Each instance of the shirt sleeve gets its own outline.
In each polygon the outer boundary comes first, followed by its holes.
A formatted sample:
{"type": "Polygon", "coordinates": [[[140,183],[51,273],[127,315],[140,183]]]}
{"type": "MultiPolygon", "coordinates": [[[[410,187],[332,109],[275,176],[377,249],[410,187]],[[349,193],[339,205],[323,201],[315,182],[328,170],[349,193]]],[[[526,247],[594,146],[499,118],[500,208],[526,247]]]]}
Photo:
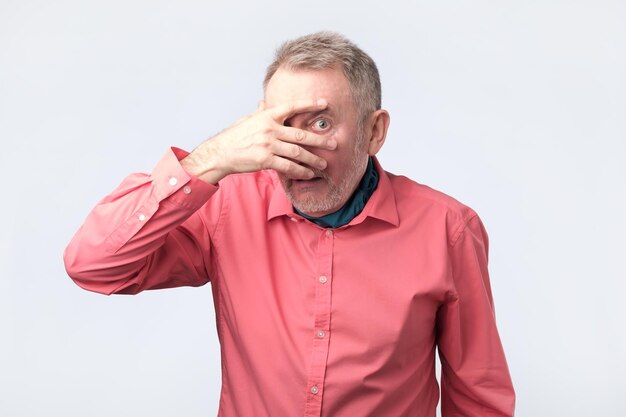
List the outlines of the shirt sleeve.
{"type": "Polygon", "coordinates": [[[447,300],[440,308],[437,321],[438,347],[442,366],[441,379],[442,401],[442,417],[510,417],[514,415],[515,394],[500,339],[497,331],[488,271],[488,235],[478,215],[474,214],[465,224],[461,232],[451,246],[450,253],[453,287],[447,300]]]}
{"type": "Polygon", "coordinates": [[[218,187],[207,183],[187,173],[178,162],[189,153],[177,148],[170,148],[150,174],[131,174],[110,194],[100,201],[87,217],[64,251],[64,260],[66,271],[76,284],[84,289],[108,295],[115,293],[124,294],[135,294],[144,290],[183,286],[199,286],[208,282],[211,257],[210,233],[219,219],[221,207],[218,187]],[[216,221],[208,221],[199,215],[198,209],[210,200],[211,204],[207,204],[208,218],[216,221]]]}

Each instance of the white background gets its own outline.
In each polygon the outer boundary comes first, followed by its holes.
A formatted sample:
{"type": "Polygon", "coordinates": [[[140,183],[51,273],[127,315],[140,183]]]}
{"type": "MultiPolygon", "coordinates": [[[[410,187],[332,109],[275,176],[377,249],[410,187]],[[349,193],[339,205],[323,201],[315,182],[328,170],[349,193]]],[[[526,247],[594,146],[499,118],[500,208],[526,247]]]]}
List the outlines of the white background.
{"type": "Polygon", "coordinates": [[[518,396],[517,417],[586,416],[623,417],[626,413],[625,259],[626,214],[626,2],[622,1],[356,1],[274,2],[206,1],[60,1],[0,0],[0,223],[0,416],[215,416],[220,386],[219,349],[209,286],[146,292],[137,296],[102,296],[81,290],[64,274],[62,251],[91,208],[130,172],[150,171],[170,144],[189,150],[254,108],[262,96],[261,81],[274,49],[283,40],[322,29],[339,30],[365,49],[378,63],[383,85],[383,104],[393,118],[387,142],[379,156],[384,168],[445,192],[477,210],[488,230],[491,244],[490,268],[499,326],[518,396]]]}

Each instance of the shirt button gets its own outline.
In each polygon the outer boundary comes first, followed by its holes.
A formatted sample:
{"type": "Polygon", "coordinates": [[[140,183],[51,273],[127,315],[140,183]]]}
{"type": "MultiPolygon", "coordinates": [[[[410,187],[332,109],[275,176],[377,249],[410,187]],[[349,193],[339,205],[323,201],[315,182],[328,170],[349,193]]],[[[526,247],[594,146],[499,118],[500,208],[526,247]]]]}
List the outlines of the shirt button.
{"type": "Polygon", "coordinates": [[[168,185],[175,186],[177,183],[177,178],[173,177],[170,177],[168,183],[170,184],[168,185]]]}
{"type": "Polygon", "coordinates": [[[319,277],[319,282],[322,283],[326,283],[327,281],[327,277],[323,275],[319,277]]]}
{"type": "Polygon", "coordinates": [[[183,189],[183,192],[186,194],[190,194],[191,192],[191,188],[189,186],[185,186],[183,189]]]}
{"type": "Polygon", "coordinates": [[[311,391],[313,394],[317,394],[319,391],[318,387],[314,385],[314,386],[311,387],[311,391]]]}
{"type": "Polygon", "coordinates": [[[323,330],[319,330],[317,333],[318,338],[324,338],[325,336],[325,332],[323,330]]]}
{"type": "Polygon", "coordinates": [[[141,222],[145,221],[146,217],[144,214],[139,214],[138,217],[139,221],[143,221],[141,222]]]}
{"type": "Polygon", "coordinates": [[[325,235],[329,237],[333,235],[333,234],[332,230],[328,230],[324,233],[327,234],[325,235]]]}

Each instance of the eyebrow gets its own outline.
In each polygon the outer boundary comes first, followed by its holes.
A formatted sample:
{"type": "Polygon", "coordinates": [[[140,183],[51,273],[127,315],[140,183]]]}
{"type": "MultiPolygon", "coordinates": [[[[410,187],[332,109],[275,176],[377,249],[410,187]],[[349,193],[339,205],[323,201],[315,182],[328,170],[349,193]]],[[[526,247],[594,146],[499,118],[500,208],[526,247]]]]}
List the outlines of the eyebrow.
{"type": "Polygon", "coordinates": [[[333,107],[329,105],[325,109],[316,111],[309,112],[305,112],[297,113],[285,120],[286,125],[288,122],[291,126],[291,121],[297,117],[300,116],[308,120],[313,119],[317,117],[322,114],[328,114],[332,116],[334,116],[334,114],[333,107]]]}

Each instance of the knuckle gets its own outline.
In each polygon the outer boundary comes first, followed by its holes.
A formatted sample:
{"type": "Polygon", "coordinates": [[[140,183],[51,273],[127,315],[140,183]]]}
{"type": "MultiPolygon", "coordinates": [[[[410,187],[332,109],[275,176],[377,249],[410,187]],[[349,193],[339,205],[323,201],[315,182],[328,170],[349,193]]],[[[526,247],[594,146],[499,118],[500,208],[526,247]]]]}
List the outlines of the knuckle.
{"type": "Polygon", "coordinates": [[[266,139],[261,139],[258,143],[258,145],[262,150],[267,151],[270,149],[271,145],[270,141],[266,139]]]}
{"type": "Polygon", "coordinates": [[[297,157],[301,155],[301,151],[302,149],[298,146],[293,146],[291,150],[291,156],[293,157],[297,157]]]}
{"type": "Polygon", "coordinates": [[[272,159],[269,155],[264,158],[262,158],[259,164],[262,169],[267,169],[271,168],[272,163],[272,159]]]}
{"type": "Polygon", "coordinates": [[[261,131],[262,135],[268,137],[272,137],[274,133],[273,129],[269,126],[263,126],[261,129],[261,131]]]}
{"type": "Polygon", "coordinates": [[[263,134],[259,139],[259,141],[258,142],[261,147],[265,148],[269,148],[272,144],[272,139],[269,135],[265,134],[263,134]]]}
{"type": "Polygon", "coordinates": [[[281,168],[285,173],[289,174],[293,172],[293,165],[290,161],[286,160],[283,159],[281,162],[281,168]]]}

